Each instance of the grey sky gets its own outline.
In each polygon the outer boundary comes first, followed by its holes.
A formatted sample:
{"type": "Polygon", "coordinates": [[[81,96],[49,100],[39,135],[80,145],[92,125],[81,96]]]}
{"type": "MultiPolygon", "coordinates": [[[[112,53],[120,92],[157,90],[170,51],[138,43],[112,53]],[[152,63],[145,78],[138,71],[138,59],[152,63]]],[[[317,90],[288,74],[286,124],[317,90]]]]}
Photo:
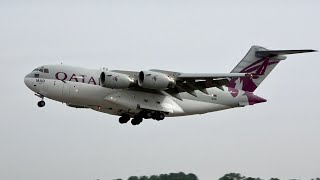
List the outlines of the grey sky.
{"type": "Polygon", "coordinates": [[[0,1],[0,54],[1,72],[0,155],[0,179],[15,180],[25,179],[40,180],[100,179],[125,178],[132,175],[148,175],[183,171],[196,173],[201,180],[215,179],[229,172],[239,172],[246,175],[263,177],[296,178],[305,179],[320,176],[320,142],[319,87],[320,67],[319,53],[293,55],[279,65],[256,91],[258,95],[268,99],[268,103],[202,115],[167,119],[161,122],[145,121],[140,126],[120,125],[117,117],[88,110],[73,109],[59,103],[48,100],[46,108],[40,109],[36,106],[38,99],[23,83],[23,76],[39,65],[63,63],[93,68],[107,67],[113,69],[145,70],[155,68],[189,72],[229,72],[247,52],[251,45],[260,45],[273,49],[292,49],[307,48],[320,49],[319,40],[320,1],[313,0],[295,1],[200,1],[131,1],[82,1],[54,2],[36,1],[23,2],[0,1]]]}

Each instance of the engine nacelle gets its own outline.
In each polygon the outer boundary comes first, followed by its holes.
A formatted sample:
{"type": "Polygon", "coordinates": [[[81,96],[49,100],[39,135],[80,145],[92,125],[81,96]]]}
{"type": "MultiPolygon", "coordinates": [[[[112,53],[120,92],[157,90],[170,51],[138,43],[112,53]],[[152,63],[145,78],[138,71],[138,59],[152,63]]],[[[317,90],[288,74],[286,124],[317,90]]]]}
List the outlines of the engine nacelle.
{"type": "Polygon", "coordinates": [[[149,71],[142,71],[139,73],[138,84],[139,86],[145,88],[151,89],[162,90],[169,88],[174,88],[176,84],[176,82],[174,78],[166,74],[157,72],[149,71]]]}
{"type": "Polygon", "coordinates": [[[128,88],[134,84],[135,82],[134,78],[128,75],[120,73],[108,71],[109,72],[102,72],[100,75],[100,83],[102,87],[110,88],[115,89],[124,89],[128,88]]]}

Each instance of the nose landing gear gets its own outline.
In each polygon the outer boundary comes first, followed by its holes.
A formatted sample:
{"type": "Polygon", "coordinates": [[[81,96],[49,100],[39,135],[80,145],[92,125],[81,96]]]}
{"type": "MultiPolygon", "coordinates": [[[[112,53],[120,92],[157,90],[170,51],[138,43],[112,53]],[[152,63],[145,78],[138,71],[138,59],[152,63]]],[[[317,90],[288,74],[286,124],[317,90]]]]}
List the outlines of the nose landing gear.
{"type": "Polygon", "coordinates": [[[35,94],[37,97],[42,98],[40,99],[42,100],[37,103],[38,107],[44,107],[45,106],[44,97],[42,94],[35,94]]]}
{"type": "Polygon", "coordinates": [[[44,107],[45,106],[45,102],[42,100],[37,103],[38,107],[44,107]]]}

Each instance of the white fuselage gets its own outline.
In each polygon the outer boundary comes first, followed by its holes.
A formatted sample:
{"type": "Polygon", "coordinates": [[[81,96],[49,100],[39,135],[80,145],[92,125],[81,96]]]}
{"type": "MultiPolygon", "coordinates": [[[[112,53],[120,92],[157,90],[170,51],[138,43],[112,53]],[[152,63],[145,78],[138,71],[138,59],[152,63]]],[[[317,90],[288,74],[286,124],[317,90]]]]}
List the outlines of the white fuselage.
{"type": "Polygon", "coordinates": [[[182,100],[174,97],[162,91],[134,89],[113,89],[102,87],[100,84],[99,76],[102,70],[96,70],[60,65],[48,65],[43,67],[49,70],[47,73],[37,71],[33,71],[25,77],[25,84],[34,92],[50,99],[65,103],[70,106],[75,107],[85,107],[102,112],[115,115],[120,115],[124,113],[134,114],[138,113],[141,109],[145,109],[157,111],[167,112],[167,116],[182,116],[186,115],[199,114],[248,105],[248,99],[244,91],[238,90],[236,97],[225,86],[223,90],[216,88],[207,88],[208,94],[196,90],[196,97],[186,92],[180,93],[182,100]]]}

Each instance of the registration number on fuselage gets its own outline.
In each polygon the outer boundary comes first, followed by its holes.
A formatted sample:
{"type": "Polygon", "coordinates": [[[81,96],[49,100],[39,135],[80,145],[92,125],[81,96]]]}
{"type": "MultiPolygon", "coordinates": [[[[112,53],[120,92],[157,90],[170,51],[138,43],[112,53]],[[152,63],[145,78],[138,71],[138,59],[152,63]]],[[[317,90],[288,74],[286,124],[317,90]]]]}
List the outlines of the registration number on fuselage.
{"type": "Polygon", "coordinates": [[[36,82],[39,83],[45,83],[45,79],[36,79],[36,82]]]}

